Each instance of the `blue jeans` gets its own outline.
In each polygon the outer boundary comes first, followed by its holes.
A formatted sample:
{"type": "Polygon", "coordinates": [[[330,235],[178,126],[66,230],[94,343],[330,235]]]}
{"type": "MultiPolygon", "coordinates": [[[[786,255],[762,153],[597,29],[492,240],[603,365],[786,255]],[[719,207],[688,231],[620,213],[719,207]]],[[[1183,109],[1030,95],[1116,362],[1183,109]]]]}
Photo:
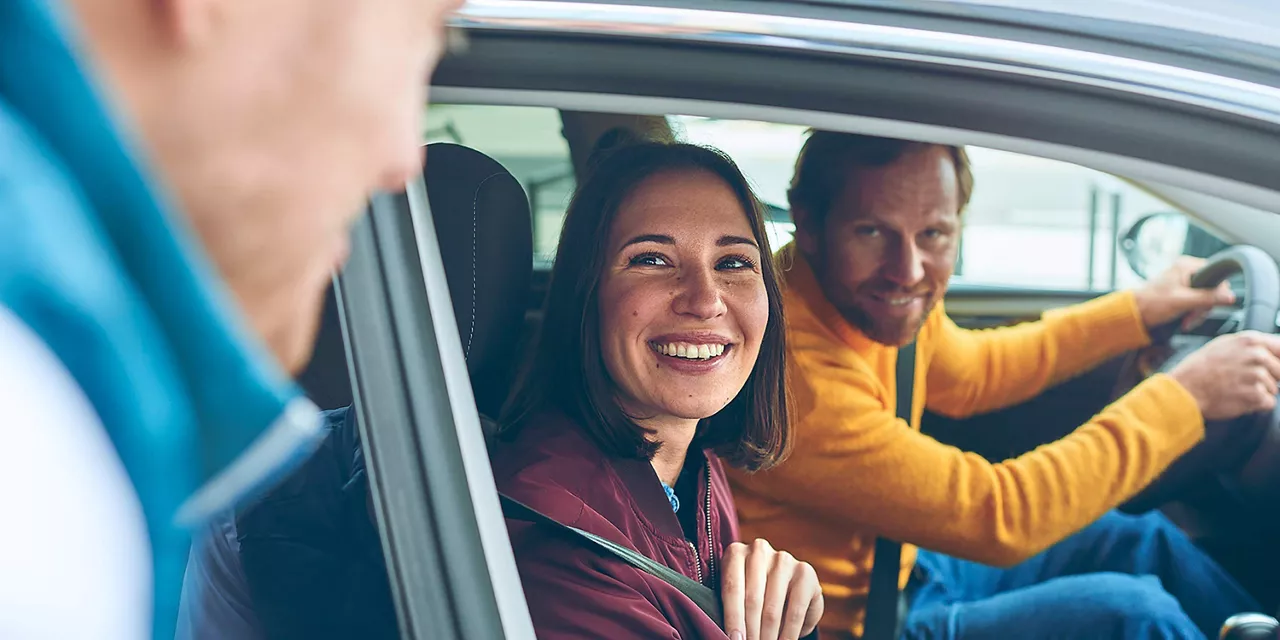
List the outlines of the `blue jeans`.
{"type": "Polygon", "coordinates": [[[1155,512],[1135,517],[1112,511],[1076,534],[1013,568],[1001,569],[921,550],[907,591],[912,603],[904,625],[904,640],[1020,638],[1091,639],[1215,639],[1224,620],[1235,613],[1260,610],[1257,602],[1167,519],[1155,512]]]}

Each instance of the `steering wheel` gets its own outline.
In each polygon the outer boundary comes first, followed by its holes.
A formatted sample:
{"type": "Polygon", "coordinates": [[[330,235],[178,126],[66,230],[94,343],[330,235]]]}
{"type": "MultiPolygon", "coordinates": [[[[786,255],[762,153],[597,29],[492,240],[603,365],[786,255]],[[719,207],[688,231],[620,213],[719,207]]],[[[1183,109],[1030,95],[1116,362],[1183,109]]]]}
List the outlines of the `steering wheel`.
{"type": "MultiPolygon", "coordinates": [[[[1206,438],[1177,460],[1151,484],[1120,508],[1125,511],[1135,513],[1153,509],[1175,498],[1195,483],[1215,478],[1236,493],[1254,494],[1280,489],[1280,426],[1280,405],[1275,410],[1206,425],[1206,438]]],[[[1214,288],[1235,274],[1243,274],[1244,286],[1241,308],[1230,315],[1217,331],[1217,335],[1247,330],[1269,333],[1277,332],[1277,315],[1280,310],[1280,269],[1269,255],[1256,247],[1239,245],[1224,250],[1209,258],[1206,265],[1191,280],[1192,287],[1214,288]]],[[[1197,335],[1180,330],[1181,320],[1152,330],[1153,343],[1166,343],[1173,351],[1159,368],[1159,372],[1168,372],[1186,357],[1217,336],[1197,335]]]]}

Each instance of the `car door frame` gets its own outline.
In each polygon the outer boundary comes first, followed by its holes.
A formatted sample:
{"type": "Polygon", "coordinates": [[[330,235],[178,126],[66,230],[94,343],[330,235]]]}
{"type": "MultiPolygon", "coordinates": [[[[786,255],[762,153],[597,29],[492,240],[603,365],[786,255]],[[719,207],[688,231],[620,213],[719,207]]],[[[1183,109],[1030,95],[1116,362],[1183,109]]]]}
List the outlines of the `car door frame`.
{"type": "MultiPolygon", "coordinates": [[[[769,120],[951,143],[970,143],[1073,161],[1114,173],[1178,183],[1275,211],[1280,203],[1280,159],[1265,150],[1280,148],[1280,112],[1256,103],[1259,96],[1280,95],[1270,69],[1249,69],[1250,83],[1196,70],[1205,85],[1183,82],[1177,92],[1160,91],[1159,79],[1177,76],[1177,67],[1165,62],[1092,52],[1113,65],[1099,72],[1082,69],[1063,48],[1059,58],[1032,60],[1028,54],[1046,50],[1022,41],[965,35],[983,56],[938,47],[966,28],[934,17],[926,29],[840,22],[840,8],[823,8],[829,18],[781,16],[791,9],[780,3],[743,3],[775,15],[690,13],[683,7],[472,0],[452,23],[469,31],[469,52],[442,64],[433,90],[442,101],[549,106],[624,113],[666,113],[672,104],[697,107],[690,114],[769,120]],[[1198,141],[1184,131],[1188,125],[1213,138],[1210,153],[1190,157],[1198,141]],[[1083,111],[1105,107],[1120,120],[1092,128],[1083,111]],[[956,98],[955,110],[943,111],[934,104],[939,94],[956,98]],[[857,84],[823,82],[830,77],[858,78],[857,84]],[[774,91],[761,91],[761,82],[775,82],[774,91]]],[[[338,284],[355,397],[370,467],[374,505],[404,638],[533,638],[533,634],[485,452],[422,183],[414,182],[401,205],[394,196],[377,196],[355,234],[350,263],[338,284]]]]}

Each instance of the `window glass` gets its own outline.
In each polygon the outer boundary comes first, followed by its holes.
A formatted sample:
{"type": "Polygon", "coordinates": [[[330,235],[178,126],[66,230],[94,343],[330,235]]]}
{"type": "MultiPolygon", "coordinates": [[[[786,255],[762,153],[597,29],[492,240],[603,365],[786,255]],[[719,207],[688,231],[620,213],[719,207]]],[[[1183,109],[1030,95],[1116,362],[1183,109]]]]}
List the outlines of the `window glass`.
{"type": "MultiPolygon", "coordinates": [[[[1122,254],[1119,239],[1134,222],[1147,214],[1173,212],[1173,207],[1136,186],[1111,175],[1069,163],[983,148],[968,147],[976,187],[963,218],[964,230],[954,283],[1044,289],[1103,290],[1126,287],[1142,280],[1122,254]]],[[[776,242],[789,240],[794,229],[786,213],[786,191],[794,170],[794,162],[806,136],[806,127],[682,116],[669,118],[683,139],[722,148],[738,162],[764,201],[774,207],[777,221],[770,224],[776,242]]],[[[1209,233],[1196,227],[1200,236],[1209,233]]]]}
{"type": "Polygon", "coordinates": [[[534,260],[536,265],[548,267],[553,259],[565,211],[576,184],[568,143],[561,134],[560,114],[557,109],[533,107],[451,105],[431,105],[427,119],[426,142],[451,142],[467,146],[487,154],[507,168],[522,185],[530,199],[534,234],[534,260]]]}
{"type": "MultiPolygon", "coordinates": [[[[985,148],[968,147],[976,182],[973,197],[963,216],[964,229],[954,283],[1006,287],[1103,291],[1130,286],[1141,280],[1122,251],[1121,236],[1139,219],[1152,214],[1181,215],[1170,205],[1123,179],[1073,164],[985,148]]],[[[571,156],[558,110],[548,108],[501,106],[432,105],[424,138],[429,142],[451,141],[480,150],[504,164],[526,188],[533,214],[535,266],[547,269],[553,260],[565,210],[576,184],[571,156]]],[[[796,158],[806,136],[806,127],[750,121],[671,115],[667,119],[678,139],[719,147],[737,162],[767,207],[769,236],[775,248],[790,241],[794,232],[785,198],[796,158]]],[[[1193,236],[1207,236],[1211,245],[1219,246],[1222,241],[1190,222],[1193,236]]]]}

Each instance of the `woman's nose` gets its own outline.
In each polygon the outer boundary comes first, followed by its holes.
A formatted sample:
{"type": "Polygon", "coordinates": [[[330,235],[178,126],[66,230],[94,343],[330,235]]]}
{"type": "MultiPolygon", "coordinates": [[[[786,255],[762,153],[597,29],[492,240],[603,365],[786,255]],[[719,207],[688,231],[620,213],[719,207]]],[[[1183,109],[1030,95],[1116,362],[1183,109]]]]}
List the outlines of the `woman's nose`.
{"type": "Polygon", "coordinates": [[[678,290],[673,300],[673,309],[677,314],[692,316],[703,319],[716,317],[726,312],[721,289],[715,278],[715,272],[710,270],[700,270],[695,272],[686,272],[680,275],[678,281],[678,290]]]}

